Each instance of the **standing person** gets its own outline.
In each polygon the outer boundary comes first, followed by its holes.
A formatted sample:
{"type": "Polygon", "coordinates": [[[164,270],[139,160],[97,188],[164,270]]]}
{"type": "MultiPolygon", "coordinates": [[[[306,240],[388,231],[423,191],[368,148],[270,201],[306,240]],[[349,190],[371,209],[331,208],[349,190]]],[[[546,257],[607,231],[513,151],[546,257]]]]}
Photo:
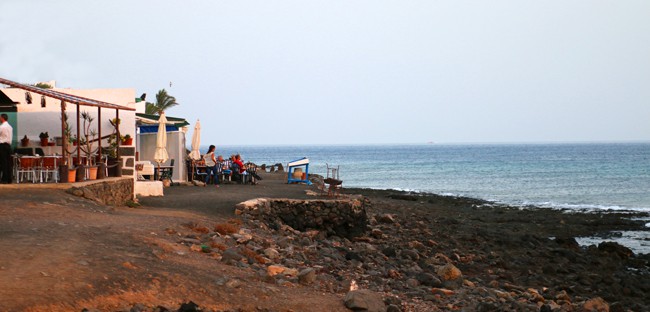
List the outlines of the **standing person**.
{"type": "Polygon", "coordinates": [[[210,145],[208,151],[204,156],[205,163],[206,167],[206,173],[205,184],[207,185],[209,181],[211,176],[214,175],[214,184],[217,184],[217,188],[218,186],[218,177],[216,173],[216,160],[214,154],[214,152],[216,148],[214,145],[210,145]]]}
{"type": "Polygon", "coordinates": [[[13,135],[13,129],[8,122],[8,115],[4,113],[0,115],[0,172],[2,176],[0,180],[0,183],[5,184],[10,184],[12,181],[12,170],[13,164],[11,158],[11,146],[13,135]]]}

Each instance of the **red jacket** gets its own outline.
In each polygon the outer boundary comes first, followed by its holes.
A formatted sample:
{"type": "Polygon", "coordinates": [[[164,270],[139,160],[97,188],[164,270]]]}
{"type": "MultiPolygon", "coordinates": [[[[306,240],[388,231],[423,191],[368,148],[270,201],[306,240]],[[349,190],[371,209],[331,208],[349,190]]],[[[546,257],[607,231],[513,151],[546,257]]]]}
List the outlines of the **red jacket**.
{"type": "Polygon", "coordinates": [[[240,160],[235,159],[234,161],[233,159],[233,163],[237,164],[238,165],[240,169],[240,173],[242,173],[247,170],[246,169],[242,161],[240,160]]]}

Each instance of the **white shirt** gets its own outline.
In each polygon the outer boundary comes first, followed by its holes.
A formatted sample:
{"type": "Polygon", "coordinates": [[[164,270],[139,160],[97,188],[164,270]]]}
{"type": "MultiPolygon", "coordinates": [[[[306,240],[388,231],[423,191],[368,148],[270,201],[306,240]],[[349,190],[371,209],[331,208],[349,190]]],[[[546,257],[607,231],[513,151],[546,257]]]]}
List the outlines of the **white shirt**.
{"type": "Polygon", "coordinates": [[[9,123],[5,121],[5,122],[0,125],[0,144],[2,143],[6,143],[11,144],[12,142],[13,133],[13,129],[9,123]]]}

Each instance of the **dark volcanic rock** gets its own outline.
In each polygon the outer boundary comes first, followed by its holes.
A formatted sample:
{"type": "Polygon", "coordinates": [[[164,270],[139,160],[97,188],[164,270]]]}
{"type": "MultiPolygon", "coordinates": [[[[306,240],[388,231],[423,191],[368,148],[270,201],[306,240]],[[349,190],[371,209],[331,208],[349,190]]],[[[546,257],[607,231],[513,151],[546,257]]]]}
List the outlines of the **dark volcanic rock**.
{"type": "Polygon", "coordinates": [[[423,285],[429,286],[432,287],[441,287],[442,283],[440,279],[436,276],[430,273],[424,273],[417,275],[417,277],[418,281],[423,285]]]}
{"type": "Polygon", "coordinates": [[[602,242],[598,245],[598,249],[605,252],[618,255],[621,259],[626,259],[630,257],[633,253],[630,249],[615,242],[602,242]]]}
{"type": "Polygon", "coordinates": [[[397,253],[395,248],[391,246],[390,246],[383,249],[382,248],[382,252],[385,256],[390,257],[395,257],[397,253]]]}

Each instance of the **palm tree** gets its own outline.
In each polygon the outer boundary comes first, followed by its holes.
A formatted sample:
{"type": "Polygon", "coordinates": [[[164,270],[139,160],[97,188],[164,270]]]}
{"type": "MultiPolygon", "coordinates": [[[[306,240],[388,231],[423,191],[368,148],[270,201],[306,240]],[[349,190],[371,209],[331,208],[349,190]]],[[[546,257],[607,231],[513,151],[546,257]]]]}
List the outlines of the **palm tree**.
{"type": "Polygon", "coordinates": [[[146,102],[145,113],[148,114],[157,114],[157,115],[171,107],[178,105],[174,96],[169,95],[165,89],[160,89],[156,95],[156,102],[154,103],[146,102]]]}

